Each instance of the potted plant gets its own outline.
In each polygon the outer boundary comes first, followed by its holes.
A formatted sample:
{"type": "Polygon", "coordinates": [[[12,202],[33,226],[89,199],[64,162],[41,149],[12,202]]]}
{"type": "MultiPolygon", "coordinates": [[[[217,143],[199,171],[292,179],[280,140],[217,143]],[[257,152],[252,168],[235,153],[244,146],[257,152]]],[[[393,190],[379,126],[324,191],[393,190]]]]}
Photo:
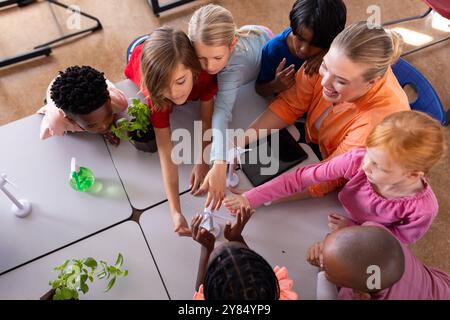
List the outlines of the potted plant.
{"type": "Polygon", "coordinates": [[[128,275],[128,270],[120,270],[123,263],[123,256],[119,253],[114,266],[110,266],[105,261],[100,261],[100,263],[102,270],[96,274],[96,270],[99,265],[96,260],[91,257],[83,259],[77,259],[67,260],[61,265],[54,269],[60,272],[57,279],[51,280],[49,283],[52,288],[39,299],[42,300],[79,300],[79,292],[86,294],[89,290],[87,282],[93,282],[95,278],[101,279],[105,278],[110,280],[104,292],[108,291],[114,286],[117,277],[128,275]]]}
{"type": "Polygon", "coordinates": [[[128,108],[127,112],[131,119],[125,118],[118,119],[115,124],[112,125],[111,130],[117,137],[123,140],[129,141],[134,145],[136,149],[146,152],[155,153],[157,149],[155,134],[154,130],[149,121],[150,111],[148,105],[140,101],[140,99],[133,99],[131,104],[128,108]]]}

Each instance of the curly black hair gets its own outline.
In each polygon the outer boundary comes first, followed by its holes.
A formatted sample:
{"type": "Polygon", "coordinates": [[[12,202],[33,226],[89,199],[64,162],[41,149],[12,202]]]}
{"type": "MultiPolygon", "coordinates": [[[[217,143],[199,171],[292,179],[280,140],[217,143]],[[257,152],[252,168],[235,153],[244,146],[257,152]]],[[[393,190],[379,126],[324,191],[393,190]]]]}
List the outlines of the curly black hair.
{"type": "Polygon", "coordinates": [[[211,261],[206,272],[203,285],[205,300],[278,300],[280,295],[280,290],[278,281],[272,268],[264,258],[249,248],[233,247],[225,247],[221,253],[211,261]]]}
{"type": "Polygon", "coordinates": [[[68,68],[63,72],[59,72],[59,76],[56,78],[51,87],[50,92],[51,97],[57,107],[70,114],[79,114],[83,115],[91,113],[105,104],[109,97],[106,80],[103,73],[89,66],[73,66],[68,68]]]}

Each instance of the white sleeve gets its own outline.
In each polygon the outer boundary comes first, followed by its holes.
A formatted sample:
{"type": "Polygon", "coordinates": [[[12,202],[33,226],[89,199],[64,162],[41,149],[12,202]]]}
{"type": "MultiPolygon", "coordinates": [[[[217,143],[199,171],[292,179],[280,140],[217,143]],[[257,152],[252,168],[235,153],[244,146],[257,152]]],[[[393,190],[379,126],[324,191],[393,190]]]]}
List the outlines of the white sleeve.
{"type": "Polygon", "coordinates": [[[325,271],[320,271],[317,276],[317,281],[316,296],[317,300],[337,300],[338,292],[337,287],[332,283],[327,280],[325,275],[325,271]]]}

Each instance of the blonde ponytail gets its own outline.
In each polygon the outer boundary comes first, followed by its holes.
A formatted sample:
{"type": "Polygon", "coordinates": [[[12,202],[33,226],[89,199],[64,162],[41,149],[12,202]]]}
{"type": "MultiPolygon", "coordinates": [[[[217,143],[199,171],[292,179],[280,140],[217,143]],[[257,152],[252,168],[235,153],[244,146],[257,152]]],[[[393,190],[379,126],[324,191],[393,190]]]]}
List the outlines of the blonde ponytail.
{"type": "Polygon", "coordinates": [[[386,32],[391,38],[393,50],[390,63],[391,65],[396,63],[400,57],[402,53],[403,39],[401,35],[397,32],[393,31],[389,29],[385,29],[386,32]]]}
{"type": "Polygon", "coordinates": [[[377,77],[383,77],[390,65],[396,62],[401,54],[402,39],[400,35],[390,30],[386,30],[381,27],[370,27],[365,20],[351,25],[344,29],[333,41],[332,47],[337,47],[343,50],[347,57],[353,62],[367,65],[368,67],[363,76],[367,82],[377,77]]]}

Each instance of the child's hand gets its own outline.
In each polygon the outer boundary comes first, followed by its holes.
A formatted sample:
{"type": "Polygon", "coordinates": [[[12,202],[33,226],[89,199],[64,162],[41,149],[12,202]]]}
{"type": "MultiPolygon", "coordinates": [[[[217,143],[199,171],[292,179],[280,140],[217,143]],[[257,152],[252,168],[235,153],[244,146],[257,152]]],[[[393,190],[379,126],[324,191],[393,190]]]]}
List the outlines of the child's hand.
{"type": "Polygon", "coordinates": [[[211,210],[215,211],[219,210],[226,193],[226,177],[227,163],[223,161],[216,161],[211,169],[207,174],[203,183],[198,191],[200,193],[208,191],[208,195],[205,204],[205,208],[209,208],[211,204],[211,210]]]}
{"type": "Polygon", "coordinates": [[[177,214],[172,215],[172,219],[174,224],[174,232],[178,233],[179,236],[191,236],[191,231],[184,216],[180,213],[175,213],[177,214]]]}
{"type": "Polygon", "coordinates": [[[293,64],[284,69],[284,68],[286,64],[286,58],[283,58],[276,70],[275,78],[273,82],[274,82],[275,86],[277,92],[281,92],[286,90],[293,86],[295,83],[295,76],[296,72],[295,67],[293,64]]]}
{"type": "Polygon", "coordinates": [[[229,187],[230,192],[231,192],[238,195],[245,193],[245,192],[251,190],[249,189],[244,189],[233,187],[229,187]]]}
{"type": "Polygon", "coordinates": [[[305,72],[308,76],[310,76],[316,73],[318,73],[323,60],[324,55],[327,53],[327,50],[323,50],[323,51],[316,55],[310,58],[304,62],[305,72]]]}
{"type": "Polygon", "coordinates": [[[210,232],[200,226],[203,220],[203,216],[199,214],[198,214],[193,217],[191,222],[192,238],[203,246],[209,251],[207,252],[211,252],[214,250],[215,240],[216,240],[214,235],[210,232]]]}
{"type": "Polygon", "coordinates": [[[224,199],[223,204],[230,214],[235,215],[239,212],[242,207],[246,208],[246,206],[250,208],[250,204],[247,198],[243,195],[235,195],[231,196],[228,196],[224,199]]]}
{"type": "Polygon", "coordinates": [[[103,136],[111,145],[118,146],[120,143],[120,139],[110,131],[109,131],[105,134],[103,134],[103,136]]]}
{"type": "Polygon", "coordinates": [[[336,231],[336,230],[344,228],[351,225],[351,220],[344,216],[337,214],[330,214],[328,217],[328,225],[331,231],[336,231]]]}
{"type": "Polygon", "coordinates": [[[312,245],[309,249],[306,255],[307,260],[311,265],[316,266],[320,268],[323,268],[323,253],[322,255],[323,247],[323,241],[315,243],[313,246],[312,245]]]}
{"type": "Polygon", "coordinates": [[[242,237],[242,231],[248,221],[255,211],[249,207],[242,207],[237,214],[235,222],[232,224],[229,220],[225,226],[224,232],[224,236],[227,240],[232,241],[241,241],[242,237]]]}
{"type": "Polygon", "coordinates": [[[209,170],[209,165],[205,163],[200,163],[202,164],[195,164],[193,169],[191,173],[190,180],[191,194],[195,196],[199,196],[203,195],[206,191],[199,189],[202,184],[209,170]]]}

